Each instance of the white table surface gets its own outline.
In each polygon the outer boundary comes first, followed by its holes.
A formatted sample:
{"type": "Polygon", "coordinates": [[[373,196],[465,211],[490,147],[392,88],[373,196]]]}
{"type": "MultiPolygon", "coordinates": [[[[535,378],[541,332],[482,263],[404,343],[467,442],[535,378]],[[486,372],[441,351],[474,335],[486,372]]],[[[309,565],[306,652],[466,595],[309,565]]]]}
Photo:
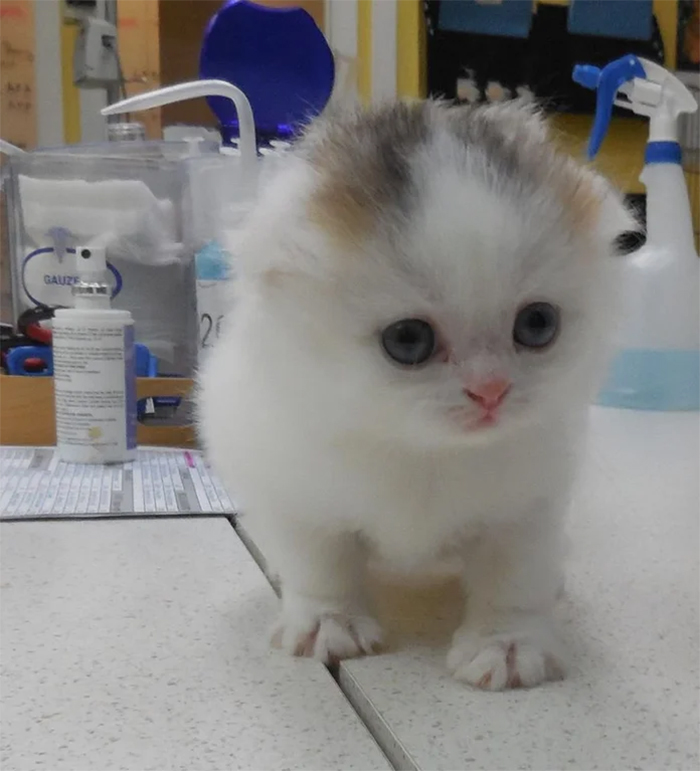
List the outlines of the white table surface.
{"type": "Polygon", "coordinates": [[[290,659],[269,649],[267,635],[277,601],[265,578],[225,519],[171,519],[106,521],[9,523],[0,527],[2,598],[1,658],[2,668],[2,741],[0,767],[5,771],[44,769],[48,771],[178,769],[193,771],[232,769],[387,769],[386,760],[326,669],[316,662],[290,659]]]}
{"type": "Polygon", "coordinates": [[[590,448],[571,516],[572,553],[561,620],[574,655],[573,669],[565,681],[536,689],[492,694],[477,692],[449,678],[444,663],[446,641],[460,614],[454,585],[418,591],[385,588],[378,594],[383,618],[398,636],[398,650],[387,655],[343,663],[340,682],[395,764],[403,768],[440,769],[698,769],[699,721],[698,676],[699,600],[698,565],[700,508],[698,414],[655,414],[595,408],[590,448]]]}
{"type": "MultiPolygon", "coordinates": [[[[386,761],[326,670],[313,662],[288,660],[267,648],[265,636],[277,603],[262,574],[225,519],[146,520],[12,523],[2,525],[2,623],[0,649],[2,668],[2,769],[75,770],[345,768],[387,768],[386,761]]],[[[698,525],[700,515],[698,415],[652,414],[594,409],[590,449],[571,518],[573,550],[561,620],[574,654],[574,667],[566,681],[527,691],[493,695],[474,691],[450,678],[444,667],[445,645],[461,611],[456,585],[379,587],[376,599],[395,645],[392,653],[341,665],[340,676],[345,693],[397,767],[429,769],[698,769],[698,653],[699,621],[698,525]]]]}

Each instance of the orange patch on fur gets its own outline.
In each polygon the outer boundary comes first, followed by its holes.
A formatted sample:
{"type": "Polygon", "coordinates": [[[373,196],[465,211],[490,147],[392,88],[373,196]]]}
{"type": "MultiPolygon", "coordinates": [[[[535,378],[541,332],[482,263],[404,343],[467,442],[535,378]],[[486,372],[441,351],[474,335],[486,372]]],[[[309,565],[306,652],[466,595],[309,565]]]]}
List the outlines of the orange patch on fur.
{"type": "Polygon", "coordinates": [[[582,230],[587,230],[596,224],[600,214],[601,200],[590,179],[582,177],[571,193],[569,201],[571,210],[573,214],[575,226],[582,230]]]}
{"type": "Polygon", "coordinates": [[[371,228],[373,216],[368,200],[361,194],[356,185],[341,179],[334,180],[329,178],[312,194],[308,206],[309,220],[328,233],[342,244],[355,242],[371,228]]]}
{"type": "Polygon", "coordinates": [[[584,167],[579,166],[568,159],[561,169],[557,172],[558,180],[557,186],[563,203],[571,217],[571,223],[575,230],[583,234],[595,228],[599,218],[602,202],[601,194],[595,183],[595,177],[584,167]]]}

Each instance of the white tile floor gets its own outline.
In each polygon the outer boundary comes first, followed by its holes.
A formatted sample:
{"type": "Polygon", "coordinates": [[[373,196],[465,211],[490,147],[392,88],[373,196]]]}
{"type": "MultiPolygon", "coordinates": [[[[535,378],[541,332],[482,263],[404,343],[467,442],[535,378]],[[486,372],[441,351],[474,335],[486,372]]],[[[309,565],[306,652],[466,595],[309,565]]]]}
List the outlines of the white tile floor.
{"type": "Polygon", "coordinates": [[[698,636],[698,527],[700,512],[698,415],[649,414],[595,409],[589,457],[572,516],[573,553],[562,621],[576,657],[568,680],[530,691],[491,695],[471,691],[446,676],[442,646],[460,613],[456,586],[378,588],[379,605],[398,645],[392,653],[343,665],[340,672],[344,695],[324,668],[312,662],[289,661],[260,643],[274,614],[275,599],[262,574],[225,519],[198,519],[15,523],[2,525],[2,623],[0,642],[2,670],[2,770],[185,769],[388,768],[371,734],[375,735],[396,767],[430,769],[699,769],[698,636]]]}
{"type": "Polygon", "coordinates": [[[388,769],[387,761],[325,668],[314,661],[288,659],[268,649],[268,631],[277,598],[226,519],[149,520],[16,523],[2,525],[2,745],[0,767],[5,771],[36,769],[59,771],[122,769],[127,771],[253,769],[388,769]]]}
{"type": "Polygon", "coordinates": [[[380,598],[389,627],[396,608],[402,608],[402,619],[393,618],[393,626],[416,632],[414,642],[390,656],[344,663],[341,672],[342,684],[397,766],[427,769],[698,769],[699,722],[698,673],[699,604],[698,543],[700,512],[698,415],[637,413],[595,409],[590,450],[571,518],[572,554],[561,620],[574,655],[573,670],[565,681],[537,689],[500,694],[474,693],[449,677],[444,668],[446,634],[460,616],[455,587],[422,595],[384,590],[380,598]],[[436,608],[446,622],[435,636],[443,647],[425,641],[428,610],[436,608]]]}

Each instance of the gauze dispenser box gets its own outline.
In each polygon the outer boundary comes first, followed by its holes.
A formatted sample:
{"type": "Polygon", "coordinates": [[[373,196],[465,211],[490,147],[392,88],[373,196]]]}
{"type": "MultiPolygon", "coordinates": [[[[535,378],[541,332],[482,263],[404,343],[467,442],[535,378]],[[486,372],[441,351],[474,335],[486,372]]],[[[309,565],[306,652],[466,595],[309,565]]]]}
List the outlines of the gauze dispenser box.
{"type": "Polygon", "coordinates": [[[646,188],[647,242],[641,249],[624,258],[624,310],[618,342],[619,350],[599,399],[603,405],[648,410],[679,411],[697,410],[700,406],[700,260],[695,250],[690,203],[682,165],[682,151],[678,141],[678,117],[698,110],[696,99],[681,81],[658,64],[629,54],[601,68],[581,64],[574,69],[573,77],[576,82],[597,92],[596,113],[588,151],[590,159],[595,156],[604,138],[615,105],[649,118],[649,135],[641,180],[646,188]]]}
{"type": "Polygon", "coordinates": [[[243,0],[223,2],[207,26],[200,55],[200,80],[172,85],[126,99],[103,110],[102,115],[131,113],[204,96],[217,120],[222,143],[216,154],[191,155],[186,162],[188,184],[184,212],[185,233],[195,256],[200,356],[214,343],[225,317],[235,310],[228,280],[236,276],[236,246],[241,228],[262,187],[275,176],[300,128],[324,109],[332,93],[335,80],[334,58],[323,34],[309,14],[301,8],[268,8],[243,0]]]}
{"type": "MultiPolygon", "coordinates": [[[[235,277],[235,261],[230,253],[230,248],[245,217],[256,201],[259,182],[266,173],[271,173],[282,153],[257,154],[256,128],[250,103],[244,93],[234,85],[221,80],[201,80],[166,87],[132,97],[103,109],[103,115],[137,112],[193,98],[214,96],[228,100],[234,105],[238,116],[239,134],[237,145],[217,146],[214,153],[193,153],[182,163],[187,185],[183,197],[183,229],[189,252],[194,255],[196,279],[196,304],[198,323],[198,355],[211,346],[217,337],[229,302],[228,279],[235,277]]],[[[193,147],[200,141],[192,139],[193,147]]]]}
{"type": "Polygon", "coordinates": [[[8,206],[12,259],[14,317],[37,305],[73,307],[72,287],[78,280],[76,245],[105,251],[113,309],[129,311],[133,315],[137,342],[145,345],[158,360],[160,374],[191,375],[197,360],[197,326],[194,287],[194,256],[185,234],[183,210],[188,188],[185,162],[192,152],[202,154],[219,152],[216,143],[156,142],[133,140],[35,150],[9,158],[8,206]]]}

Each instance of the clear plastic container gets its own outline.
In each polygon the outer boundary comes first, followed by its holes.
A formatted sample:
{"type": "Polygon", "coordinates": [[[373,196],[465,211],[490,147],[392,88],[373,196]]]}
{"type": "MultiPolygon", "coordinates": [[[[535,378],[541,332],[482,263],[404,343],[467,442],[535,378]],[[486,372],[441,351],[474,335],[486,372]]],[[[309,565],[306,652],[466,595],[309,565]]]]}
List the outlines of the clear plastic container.
{"type": "Polygon", "coordinates": [[[225,315],[229,313],[232,294],[227,288],[227,281],[236,275],[235,256],[228,252],[235,240],[236,232],[255,203],[258,185],[274,174],[284,156],[285,148],[281,147],[258,156],[253,172],[241,173],[241,155],[235,148],[222,148],[220,155],[191,156],[186,162],[188,184],[186,190],[184,225],[188,247],[195,256],[195,267],[197,282],[198,341],[200,352],[205,351],[217,340],[225,315]]]}
{"type": "MultiPolygon", "coordinates": [[[[134,319],[137,341],[146,345],[159,360],[161,373],[191,375],[196,364],[197,340],[194,255],[183,225],[183,210],[189,182],[185,161],[194,150],[190,142],[115,141],[106,143],[39,150],[9,158],[10,237],[14,316],[39,303],[72,307],[71,287],[76,279],[74,248],[76,244],[106,248],[113,291],[113,308],[130,311],[134,319]]],[[[218,153],[216,142],[197,142],[194,152],[204,155],[218,153]]]]}

